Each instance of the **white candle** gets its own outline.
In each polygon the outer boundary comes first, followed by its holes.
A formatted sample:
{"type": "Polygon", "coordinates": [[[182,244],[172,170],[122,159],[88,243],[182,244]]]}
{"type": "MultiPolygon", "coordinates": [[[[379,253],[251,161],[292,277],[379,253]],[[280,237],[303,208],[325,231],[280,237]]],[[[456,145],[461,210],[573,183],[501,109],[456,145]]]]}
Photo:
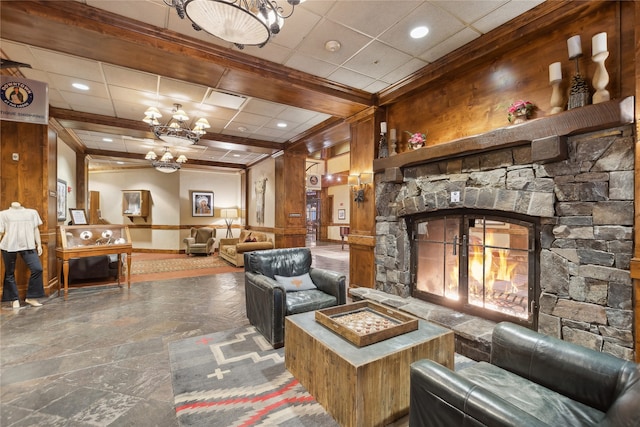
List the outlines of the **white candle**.
{"type": "Polygon", "coordinates": [[[607,51],[607,32],[602,32],[597,34],[592,37],[592,56],[596,56],[596,55],[607,51]]]}
{"type": "Polygon", "coordinates": [[[393,141],[397,140],[396,139],[396,129],[394,128],[393,127],[390,131],[390,139],[393,141]]]}
{"type": "Polygon", "coordinates": [[[386,122],[382,122],[380,123],[381,133],[385,133],[386,135],[387,131],[387,124],[386,122]]]}
{"type": "Polygon", "coordinates": [[[573,36],[567,40],[568,49],[569,53],[569,59],[573,59],[581,55],[582,55],[581,40],[579,35],[575,35],[577,36],[573,36]]]}
{"type": "Polygon", "coordinates": [[[560,62],[556,62],[549,65],[549,77],[550,83],[556,82],[557,81],[562,80],[562,75],[561,64],[560,62]]]}

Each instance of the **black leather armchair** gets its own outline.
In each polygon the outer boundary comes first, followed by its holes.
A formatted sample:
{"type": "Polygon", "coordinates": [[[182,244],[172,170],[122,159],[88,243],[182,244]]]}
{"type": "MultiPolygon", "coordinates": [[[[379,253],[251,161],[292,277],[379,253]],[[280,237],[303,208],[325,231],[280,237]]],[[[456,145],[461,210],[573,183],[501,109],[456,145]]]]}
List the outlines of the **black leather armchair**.
{"type": "Polygon", "coordinates": [[[288,315],[321,309],[346,303],[345,275],[337,272],[311,267],[312,260],[311,251],[307,248],[288,248],[256,251],[244,253],[246,311],[250,323],[276,348],[282,347],[284,343],[284,318],[288,315]],[[286,291],[284,286],[275,280],[274,275],[290,277],[303,275],[308,272],[317,289],[293,291],[286,291]]]}
{"type": "Polygon", "coordinates": [[[421,360],[411,365],[410,386],[410,426],[511,426],[515,427],[540,426],[612,426],[623,427],[640,426],[640,365],[610,355],[537,333],[523,327],[505,322],[495,326],[492,339],[491,363],[481,362],[462,370],[453,372],[429,360],[421,360]]]}

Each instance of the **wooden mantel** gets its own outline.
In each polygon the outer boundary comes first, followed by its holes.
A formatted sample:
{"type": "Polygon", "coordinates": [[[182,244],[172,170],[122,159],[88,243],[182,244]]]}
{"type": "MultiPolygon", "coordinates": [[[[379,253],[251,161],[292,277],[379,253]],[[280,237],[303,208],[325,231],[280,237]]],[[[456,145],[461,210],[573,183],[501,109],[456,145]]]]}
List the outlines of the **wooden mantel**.
{"type": "Polygon", "coordinates": [[[555,136],[565,136],[610,128],[633,123],[635,119],[634,111],[635,105],[635,98],[631,96],[620,100],[614,100],[570,110],[554,115],[528,121],[524,123],[494,130],[480,134],[401,153],[394,156],[374,160],[373,165],[374,172],[381,172],[391,168],[401,168],[442,159],[463,156],[481,152],[529,143],[534,140],[555,136]]]}

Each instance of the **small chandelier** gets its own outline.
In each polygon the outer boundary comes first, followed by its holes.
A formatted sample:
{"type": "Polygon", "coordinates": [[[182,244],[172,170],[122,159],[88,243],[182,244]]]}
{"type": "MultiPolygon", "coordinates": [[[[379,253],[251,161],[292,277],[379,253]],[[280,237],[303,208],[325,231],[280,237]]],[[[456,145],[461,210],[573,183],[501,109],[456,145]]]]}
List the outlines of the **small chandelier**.
{"type": "Polygon", "coordinates": [[[182,154],[174,161],[174,157],[167,147],[165,147],[164,152],[160,159],[157,161],[157,156],[154,151],[150,151],[146,154],[145,159],[151,161],[153,167],[157,170],[164,173],[172,173],[177,171],[181,168],[181,164],[185,163],[187,160],[186,156],[182,154]]]}
{"type": "Polygon", "coordinates": [[[185,123],[190,119],[182,109],[181,104],[174,104],[172,118],[164,125],[159,123],[158,119],[162,116],[158,109],[154,107],[148,108],[145,112],[145,118],[142,120],[149,125],[156,137],[173,146],[187,146],[198,142],[201,136],[206,133],[205,129],[211,127],[205,118],[197,119],[192,130],[185,123]]]}
{"type": "Polygon", "coordinates": [[[212,35],[228,42],[234,43],[239,49],[243,49],[245,45],[255,45],[261,48],[269,41],[272,36],[279,33],[284,24],[284,20],[292,15],[295,7],[305,0],[286,0],[290,7],[288,14],[275,0],[163,0],[165,4],[176,9],[178,16],[184,20],[185,14],[192,23],[193,28],[198,31],[203,30],[212,35]]]}

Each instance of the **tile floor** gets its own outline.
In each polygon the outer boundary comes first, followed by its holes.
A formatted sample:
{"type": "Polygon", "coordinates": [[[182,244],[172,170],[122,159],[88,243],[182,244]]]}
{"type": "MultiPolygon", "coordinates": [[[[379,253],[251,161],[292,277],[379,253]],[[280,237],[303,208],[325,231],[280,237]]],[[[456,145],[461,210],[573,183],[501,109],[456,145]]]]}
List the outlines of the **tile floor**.
{"type": "MultiPolygon", "coordinates": [[[[38,308],[29,307],[13,310],[4,302],[0,315],[0,425],[4,427],[33,426],[177,426],[173,403],[168,351],[168,343],[188,337],[206,334],[247,324],[244,305],[244,280],[242,271],[212,275],[154,280],[132,284],[131,289],[114,287],[97,287],[70,290],[68,301],[55,297],[43,301],[45,306],[38,308]]],[[[348,273],[348,248],[342,251],[339,245],[318,245],[313,247],[314,265],[348,273]]]]}

